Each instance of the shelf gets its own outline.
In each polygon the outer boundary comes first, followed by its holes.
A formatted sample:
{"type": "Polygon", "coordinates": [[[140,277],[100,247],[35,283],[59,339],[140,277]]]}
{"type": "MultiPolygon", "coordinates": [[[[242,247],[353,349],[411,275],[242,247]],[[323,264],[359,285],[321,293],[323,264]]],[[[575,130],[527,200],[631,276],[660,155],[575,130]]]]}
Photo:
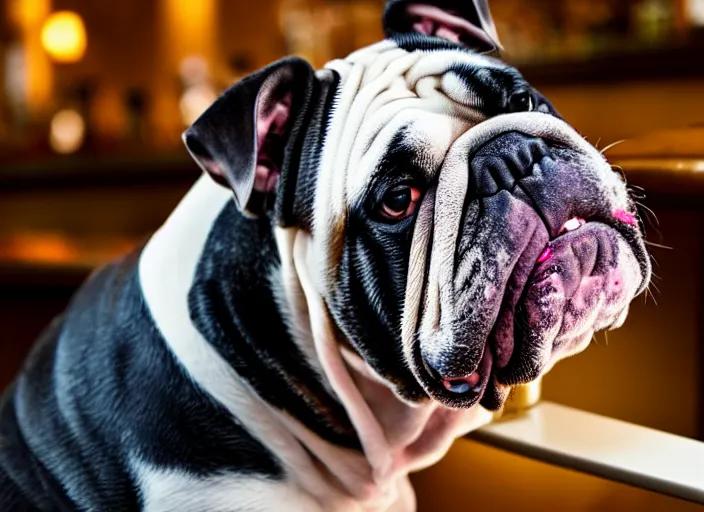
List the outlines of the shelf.
{"type": "Polygon", "coordinates": [[[526,412],[514,417],[506,417],[471,433],[470,438],[514,453],[562,467],[597,476],[688,501],[704,505],[704,443],[652,429],[549,402],[543,402],[526,412]]]}
{"type": "Polygon", "coordinates": [[[91,187],[145,185],[190,182],[195,182],[201,171],[191,158],[181,152],[156,153],[145,155],[123,155],[118,153],[91,156],[47,157],[41,159],[3,163],[0,167],[0,193],[19,189],[23,190],[67,188],[72,189],[91,187]]]}
{"type": "MultiPolygon", "coordinates": [[[[704,79],[704,67],[701,63],[701,57],[704,52],[704,37],[698,35],[683,43],[666,47],[653,46],[642,48],[624,49],[594,55],[557,61],[536,62],[523,62],[517,61],[513,64],[518,68],[528,81],[537,87],[579,84],[595,84],[643,81],[676,81],[698,79],[704,79]]],[[[511,57],[505,57],[509,62],[511,57]]]]}

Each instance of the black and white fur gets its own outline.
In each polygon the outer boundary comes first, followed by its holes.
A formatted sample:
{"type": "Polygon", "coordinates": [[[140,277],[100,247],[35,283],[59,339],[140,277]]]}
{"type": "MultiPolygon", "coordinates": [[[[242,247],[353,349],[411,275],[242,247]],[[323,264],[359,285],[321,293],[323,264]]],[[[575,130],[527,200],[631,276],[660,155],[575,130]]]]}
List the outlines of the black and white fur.
{"type": "Polygon", "coordinates": [[[184,135],[185,145],[205,172],[147,244],[91,275],[62,316],[47,328],[0,406],[0,501],[3,510],[274,511],[413,511],[416,503],[406,475],[439,461],[456,438],[490,421],[512,384],[536,378],[561,358],[581,350],[593,330],[620,325],[630,300],[648,283],[649,267],[638,228],[609,220],[611,210],[633,212],[624,187],[599,154],[564,123],[549,102],[530,87],[516,70],[482,53],[499,47],[486,3],[476,0],[450,12],[451,2],[432,2],[416,10],[403,1],[391,0],[384,15],[387,39],[315,71],[298,57],[280,60],[232,86],[184,135]],[[590,219],[581,236],[595,270],[582,284],[598,292],[568,303],[561,330],[552,324],[569,296],[555,290],[573,283],[569,258],[582,258],[575,234],[560,236],[562,222],[577,214],[590,219]],[[399,182],[421,193],[415,212],[396,222],[378,217],[380,205],[399,182]],[[527,271],[546,244],[553,244],[558,265],[541,270],[546,279],[529,281],[527,271]],[[524,309],[523,332],[493,341],[524,309]],[[451,384],[476,374],[482,381],[468,390],[451,384]],[[606,295],[601,290],[614,274],[623,283],[606,295]],[[505,355],[509,338],[514,358],[505,355]],[[573,244],[570,256],[559,246],[573,244]]]}

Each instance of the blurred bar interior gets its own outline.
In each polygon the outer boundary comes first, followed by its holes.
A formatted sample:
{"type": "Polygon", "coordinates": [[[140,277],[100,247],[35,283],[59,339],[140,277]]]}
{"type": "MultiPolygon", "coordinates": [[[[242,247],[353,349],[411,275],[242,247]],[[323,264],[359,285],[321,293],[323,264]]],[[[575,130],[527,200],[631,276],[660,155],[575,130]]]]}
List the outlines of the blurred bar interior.
{"type": "MultiPolygon", "coordinates": [[[[90,270],[138,244],[160,225],[199,173],[182,146],[180,133],[229,83],[289,53],[303,56],[317,66],[381,38],[380,18],[384,0],[122,0],[118,3],[92,0],[0,0],[0,351],[0,388],[12,377],[31,342],[53,315],[57,314],[90,270]]],[[[506,55],[587,139],[601,148],[620,139],[644,136],[660,130],[697,126],[704,122],[704,0],[490,0],[506,55]]],[[[659,195],[659,186],[672,182],[665,178],[648,190],[650,206],[658,211],[665,244],[677,245],[678,253],[658,252],[663,280],[661,307],[638,305],[631,326],[604,357],[603,375],[575,397],[574,376],[595,380],[590,366],[581,373],[566,363],[553,372],[565,385],[546,385],[545,396],[595,411],[685,435],[704,437],[698,359],[701,336],[699,318],[701,236],[696,226],[702,225],[701,191],[686,184],[659,195]],[[651,385],[654,400],[667,401],[670,396],[661,383],[672,374],[679,380],[680,399],[689,404],[666,414],[608,393],[615,386],[634,392],[651,385]],[[654,348],[649,353],[640,347],[642,375],[618,373],[634,359],[618,347],[646,346],[650,339],[654,348]],[[662,338],[680,340],[679,348],[662,348],[662,338]],[[653,325],[653,311],[664,323],[653,325]]],[[[599,360],[599,346],[579,361],[599,360]]]]}
{"type": "MultiPolygon", "coordinates": [[[[382,0],[263,0],[256,2],[213,0],[124,0],[119,5],[85,0],[3,0],[0,21],[0,82],[0,148],[3,166],[63,162],[61,156],[70,155],[83,158],[176,154],[181,155],[179,133],[222,89],[245,74],[287,54],[300,54],[317,66],[382,37],[379,23],[382,0]]],[[[693,79],[687,56],[698,55],[697,33],[704,22],[703,0],[493,0],[491,4],[509,60],[523,68],[530,79],[550,88],[558,85],[575,87],[590,81],[647,82],[676,74],[693,79]],[[624,69],[621,64],[626,55],[636,59],[624,69]]],[[[594,127],[598,119],[584,120],[585,135],[606,139],[634,135],[634,125],[647,130],[640,119],[619,127],[623,120],[612,120],[608,129],[594,127]]],[[[584,98],[595,115],[609,112],[584,98]]],[[[577,110],[566,98],[564,108],[577,110]]]]}

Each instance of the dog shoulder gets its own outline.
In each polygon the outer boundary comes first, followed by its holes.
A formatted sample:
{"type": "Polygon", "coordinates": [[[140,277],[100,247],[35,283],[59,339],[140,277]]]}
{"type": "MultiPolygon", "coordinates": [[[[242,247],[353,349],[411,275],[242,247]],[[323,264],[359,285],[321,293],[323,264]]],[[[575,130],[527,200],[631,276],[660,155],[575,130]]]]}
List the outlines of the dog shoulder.
{"type": "Polygon", "coordinates": [[[31,479],[36,477],[36,466],[29,462],[35,458],[44,462],[46,475],[59,481],[62,489],[83,508],[102,509],[110,502],[139,503],[142,492],[127,461],[135,456],[157,468],[177,468],[187,481],[192,475],[251,474],[281,481],[282,470],[277,459],[222,406],[198,388],[173,354],[151,316],[140,285],[138,270],[141,247],[129,255],[96,271],[78,291],[65,311],[37,342],[8,398],[13,415],[2,414],[0,425],[15,429],[26,445],[23,457],[16,457],[11,476],[22,474],[31,479]]]}

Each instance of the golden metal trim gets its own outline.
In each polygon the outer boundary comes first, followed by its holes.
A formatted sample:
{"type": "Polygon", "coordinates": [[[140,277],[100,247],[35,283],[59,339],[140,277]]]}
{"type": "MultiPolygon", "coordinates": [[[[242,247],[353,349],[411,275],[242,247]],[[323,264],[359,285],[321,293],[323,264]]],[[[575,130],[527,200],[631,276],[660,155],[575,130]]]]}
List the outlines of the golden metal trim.
{"type": "Polygon", "coordinates": [[[539,403],[542,395],[542,378],[540,378],[528,384],[514,386],[511,391],[509,397],[501,410],[494,413],[494,422],[508,416],[514,416],[525,412],[539,403]]]}

